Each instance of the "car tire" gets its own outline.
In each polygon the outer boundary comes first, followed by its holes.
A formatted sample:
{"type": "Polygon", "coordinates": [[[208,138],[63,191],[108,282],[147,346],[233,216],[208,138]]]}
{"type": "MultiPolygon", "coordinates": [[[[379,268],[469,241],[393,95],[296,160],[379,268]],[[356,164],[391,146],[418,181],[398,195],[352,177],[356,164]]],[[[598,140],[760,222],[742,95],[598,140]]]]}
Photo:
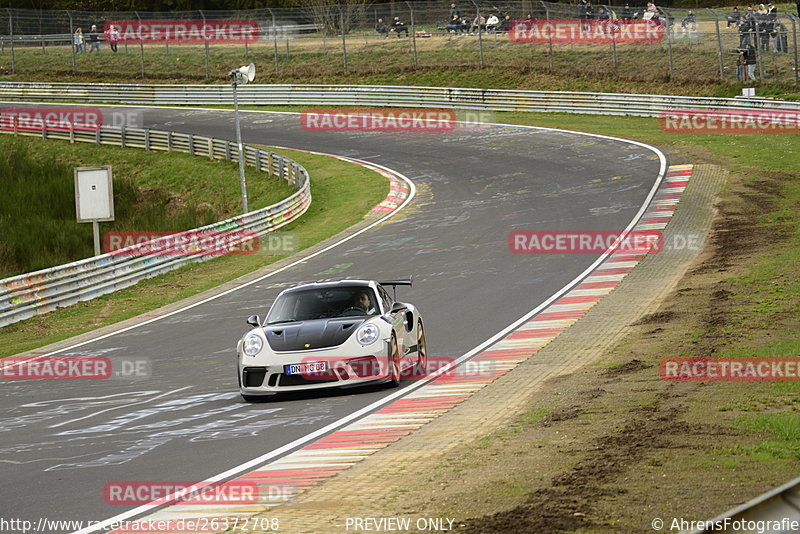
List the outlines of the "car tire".
{"type": "Polygon", "coordinates": [[[422,321],[418,321],[417,345],[418,361],[417,365],[419,366],[421,372],[427,374],[428,356],[425,335],[422,321]]]}
{"type": "Polygon", "coordinates": [[[390,388],[399,387],[400,383],[400,356],[396,336],[393,334],[391,339],[390,352],[388,360],[389,370],[389,379],[388,384],[390,388]]]}

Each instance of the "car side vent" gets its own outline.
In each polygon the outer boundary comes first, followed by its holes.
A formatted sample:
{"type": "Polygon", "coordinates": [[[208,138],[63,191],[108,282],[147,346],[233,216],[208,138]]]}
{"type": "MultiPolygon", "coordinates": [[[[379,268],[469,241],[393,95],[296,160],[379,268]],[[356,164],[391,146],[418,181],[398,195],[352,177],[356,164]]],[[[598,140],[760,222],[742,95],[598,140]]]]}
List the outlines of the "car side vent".
{"type": "Polygon", "coordinates": [[[277,336],[280,336],[284,333],[283,332],[282,330],[276,330],[272,332],[272,333],[277,336]]]}
{"type": "Polygon", "coordinates": [[[346,330],[351,328],[355,325],[351,323],[348,324],[343,324],[341,329],[346,330]]]}

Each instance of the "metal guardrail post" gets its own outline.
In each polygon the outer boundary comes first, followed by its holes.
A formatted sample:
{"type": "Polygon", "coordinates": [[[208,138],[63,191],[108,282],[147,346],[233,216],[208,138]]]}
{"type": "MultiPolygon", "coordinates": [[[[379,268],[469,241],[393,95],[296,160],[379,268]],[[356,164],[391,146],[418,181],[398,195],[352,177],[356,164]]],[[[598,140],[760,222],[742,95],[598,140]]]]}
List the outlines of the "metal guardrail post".
{"type": "Polygon", "coordinates": [[[15,74],[15,50],[14,41],[13,24],[13,20],[11,11],[8,7],[6,10],[8,14],[9,18],[9,35],[10,39],[11,59],[11,70],[12,74],[15,74]]]}
{"type": "Polygon", "coordinates": [[[406,3],[409,8],[410,12],[410,18],[412,38],[414,67],[415,69],[418,68],[418,59],[416,41],[415,20],[413,7],[411,3],[407,1],[406,3]]]}
{"type": "MultiPolygon", "coordinates": [[[[205,62],[205,79],[209,79],[209,45],[207,36],[205,31],[204,33],[204,40],[205,62]]],[[[206,22],[206,18],[204,14],[203,10],[198,10],[203,20],[204,26],[206,22]]]]}
{"type": "Polygon", "coordinates": [[[720,79],[724,79],[724,67],[723,52],[722,43],[719,25],[719,18],[715,11],[710,8],[706,9],[714,16],[715,20],[715,28],[717,40],[717,44],[719,64],[719,69],[720,79]]]}
{"type": "MultiPolygon", "coordinates": [[[[552,36],[550,35],[548,40],[549,42],[549,68],[551,71],[554,69],[553,50],[552,36]]],[[[540,0],[541,4],[545,10],[546,16],[546,20],[550,21],[550,12],[548,7],[544,1],[540,0]]]]}
{"type": "Polygon", "coordinates": [[[342,41],[343,60],[344,72],[347,73],[348,69],[346,43],[344,24],[344,18],[341,5],[339,5],[339,9],[340,29],[342,41]]]}
{"type": "MultiPolygon", "coordinates": [[[[144,52],[144,48],[143,41],[140,40],[140,64],[141,76],[143,80],[145,77],[145,73],[144,52]]],[[[141,24],[141,18],[138,13],[138,11],[134,11],[135,15],[141,24]]]]}
{"type": "Polygon", "coordinates": [[[275,74],[277,75],[279,72],[279,62],[278,53],[277,36],[277,32],[276,19],[272,9],[268,9],[272,19],[272,28],[274,48],[274,60],[275,74]]]}

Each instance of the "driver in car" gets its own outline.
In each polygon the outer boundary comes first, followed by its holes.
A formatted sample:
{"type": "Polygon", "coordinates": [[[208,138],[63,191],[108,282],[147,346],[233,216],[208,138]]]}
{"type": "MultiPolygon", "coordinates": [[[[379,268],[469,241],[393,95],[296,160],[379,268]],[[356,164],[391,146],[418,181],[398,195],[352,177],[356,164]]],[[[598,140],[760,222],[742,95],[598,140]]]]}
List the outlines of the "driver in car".
{"type": "Polygon", "coordinates": [[[371,299],[367,291],[361,291],[355,294],[354,299],[353,308],[357,309],[364,312],[366,314],[374,314],[375,310],[371,303],[371,299]]]}

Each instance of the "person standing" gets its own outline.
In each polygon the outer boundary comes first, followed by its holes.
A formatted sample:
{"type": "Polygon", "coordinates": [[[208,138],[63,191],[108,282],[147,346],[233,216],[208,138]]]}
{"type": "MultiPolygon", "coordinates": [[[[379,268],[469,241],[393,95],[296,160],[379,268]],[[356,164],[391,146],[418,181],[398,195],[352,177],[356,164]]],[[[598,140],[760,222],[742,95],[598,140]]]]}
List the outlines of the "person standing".
{"type": "Polygon", "coordinates": [[[450,18],[452,21],[454,17],[456,17],[460,18],[461,14],[455,3],[451,3],[449,13],[450,18]]]}
{"type": "Polygon", "coordinates": [[[112,51],[112,52],[116,53],[120,35],[119,31],[116,26],[112,25],[107,32],[107,40],[112,51]]]}
{"type": "Polygon", "coordinates": [[[757,60],[756,51],[752,43],[748,43],[746,46],[745,56],[745,60],[747,76],[748,80],[752,81],[756,81],[755,71],[757,60]]]}
{"type": "Polygon", "coordinates": [[[99,54],[100,50],[99,32],[96,25],[92,25],[89,34],[89,39],[90,45],[89,54],[96,50],[99,54]]]}
{"type": "Polygon", "coordinates": [[[75,49],[75,53],[85,53],[85,45],[83,33],[80,27],[75,30],[73,37],[73,42],[75,49]]]}

